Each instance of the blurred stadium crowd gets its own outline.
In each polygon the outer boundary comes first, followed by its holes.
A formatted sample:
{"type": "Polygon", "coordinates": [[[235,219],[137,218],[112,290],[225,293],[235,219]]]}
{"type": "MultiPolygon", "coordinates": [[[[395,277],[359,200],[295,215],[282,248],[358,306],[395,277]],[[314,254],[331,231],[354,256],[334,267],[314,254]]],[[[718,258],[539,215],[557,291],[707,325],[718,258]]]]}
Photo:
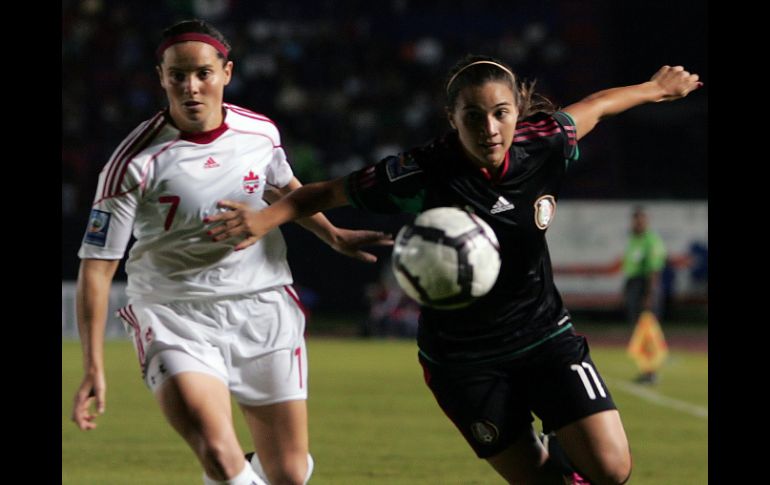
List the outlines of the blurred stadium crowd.
{"type": "MultiPolygon", "coordinates": [[[[297,177],[305,183],[342,175],[391,153],[422,143],[447,129],[443,109],[444,73],[467,52],[494,55],[509,63],[523,78],[537,78],[539,91],[561,106],[601,88],[644,81],[664,62],[681,62],[706,77],[705,45],[698,45],[700,32],[705,39],[705,8],[688,1],[653,2],[642,7],[613,2],[460,0],[452,2],[435,0],[331,1],[164,0],[123,2],[116,0],[63,0],[62,29],[62,167],[63,279],[75,279],[78,250],[99,172],[116,145],[138,124],[166,105],[154,68],[154,53],[161,30],[175,21],[195,17],[204,18],[219,28],[231,40],[235,75],[225,94],[227,101],[267,115],[277,123],[297,177]],[[699,15],[704,16],[702,31],[688,31],[690,46],[668,41],[688,38],[675,24],[680,17],[695,26],[699,15]],[[656,38],[640,38],[658,18],[663,7],[671,24],[655,26],[656,38]]],[[[573,167],[563,197],[706,199],[706,96],[695,96],[648,117],[643,107],[604,127],[580,146],[584,164],[573,167]],[[654,147],[633,135],[638,128],[655,137],[654,147]]]]}

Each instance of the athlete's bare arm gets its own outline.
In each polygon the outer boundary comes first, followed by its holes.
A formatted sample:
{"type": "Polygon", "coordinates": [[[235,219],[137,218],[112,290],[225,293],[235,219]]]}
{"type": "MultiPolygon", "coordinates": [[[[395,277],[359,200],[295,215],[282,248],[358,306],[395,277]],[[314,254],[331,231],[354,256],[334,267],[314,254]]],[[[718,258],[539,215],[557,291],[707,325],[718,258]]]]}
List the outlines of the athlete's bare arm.
{"type": "Polygon", "coordinates": [[[209,231],[216,241],[235,236],[248,236],[236,246],[236,250],[243,249],[251,245],[268,232],[286,222],[295,221],[312,232],[338,252],[365,262],[376,262],[377,256],[359,249],[364,246],[378,245],[385,246],[392,245],[392,238],[387,234],[376,231],[343,229],[333,225],[320,211],[348,204],[344,192],[344,179],[340,179],[303,186],[295,177],[283,188],[271,188],[269,195],[266,191],[265,199],[269,202],[274,201],[271,206],[261,211],[256,211],[243,204],[225,200],[218,205],[232,210],[208,217],[205,221],[217,224],[209,231]],[[311,197],[300,197],[297,201],[293,194],[301,187],[303,191],[308,190],[322,195],[322,200],[311,197]],[[264,225],[263,218],[270,218],[269,225],[264,225]],[[323,186],[324,190],[317,191],[317,185],[323,186]],[[276,201],[278,195],[286,196],[276,201]]]}
{"type": "Polygon", "coordinates": [[[702,85],[698,80],[700,76],[688,72],[681,66],[664,66],[651,77],[650,81],[635,85],[608,89],[600,91],[562,109],[572,116],[576,126],[577,138],[580,139],[588,133],[603,119],[620,113],[636,106],[647,103],[676,100],[684,97],[702,85]]]}
{"type": "Polygon", "coordinates": [[[120,260],[82,259],[80,266],[77,284],[76,300],[77,318],[83,357],[84,377],[75,395],[71,418],[81,430],[89,430],[96,427],[96,415],[104,413],[106,402],[106,382],[104,374],[103,344],[111,283],[120,260]],[[95,404],[96,414],[91,411],[91,403],[95,404]]]}

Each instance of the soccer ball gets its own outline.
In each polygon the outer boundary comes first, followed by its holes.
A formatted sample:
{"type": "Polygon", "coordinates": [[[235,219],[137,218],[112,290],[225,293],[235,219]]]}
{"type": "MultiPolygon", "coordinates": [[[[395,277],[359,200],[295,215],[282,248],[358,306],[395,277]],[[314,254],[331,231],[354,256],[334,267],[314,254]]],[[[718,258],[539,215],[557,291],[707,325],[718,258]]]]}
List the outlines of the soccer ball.
{"type": "Polygon", "coordinates": [[[463,308],[490,291],[498,276],[501,264],[498,240],[492,228],[478,216],[455,207],[440,207],[428,210],[418,215],[413,223],[405,226],[399,232],[395,241],[392,259],[392,267],[400,287],[413,299],[425,306],[441,309],[463,308]]]}

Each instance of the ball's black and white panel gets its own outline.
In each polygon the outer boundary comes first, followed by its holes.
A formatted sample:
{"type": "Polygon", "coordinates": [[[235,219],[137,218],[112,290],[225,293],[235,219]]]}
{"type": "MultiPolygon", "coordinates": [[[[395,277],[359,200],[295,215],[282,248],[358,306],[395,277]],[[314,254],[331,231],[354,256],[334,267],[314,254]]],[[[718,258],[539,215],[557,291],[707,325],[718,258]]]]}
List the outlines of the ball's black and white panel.
{"type": "Polygon", "coordinates": [[[398,283],[408,295],[424,305],[438,308],[449,309],[465,306],[489,291],[495,283],[500,267],[499,245],[493,230],[482,220],[476,216],[457,208],[442,207],[426,211],[419,215],[413,223],[402,228],[396,238],[393,255],[393,269],[398,283]]]}

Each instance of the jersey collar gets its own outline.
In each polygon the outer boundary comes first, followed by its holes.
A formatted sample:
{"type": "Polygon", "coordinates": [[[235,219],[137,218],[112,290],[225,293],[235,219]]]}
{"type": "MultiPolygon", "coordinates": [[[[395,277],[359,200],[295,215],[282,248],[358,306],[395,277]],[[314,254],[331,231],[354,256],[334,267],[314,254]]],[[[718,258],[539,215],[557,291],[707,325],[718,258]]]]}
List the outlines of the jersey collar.
{"type": "Polygon", "coordinates": [[[501,170],[495,175],[491,174],[489,170],[482,167],[478,169],[481,173],[484,178],[489,181],[493,184],[498,184],[507,173],[508,173],[510,165],[510,150],[506,152],[501,170]]]}
{"type": "Polygon", "coordinates": [[[459,159],[474,170],[480,173],[483,177],[494,185],[499,184],[508,173],[511,165],[510,162],[510,153],[514,146],[514,144],[505,154],[501,170],[494,176],[485,168],[481,168],[474,164],[465,154],[456,131],[452,131],[448,136],[447,140],[454,151],[459,154],[459,159]]]}
{"type": "Polygon", "coordinates": [[[207,144],[214,141],[228,129],[227,123],[223,121],[221,125],[215,129],[204,132],[193,133],[185,132],[180,132],[180,139],[188,141],[198,144],[207,144]]]}
{"type": "MultiPolygon", "coordinates": [[[[207,144],[213,142],[223,134],[229,128],[225,120],[227,114],[227,110],[223,110],[223,121],[220,126],[211,130],[204,132],[185,132],[180,130],[180,139],[198,144],[207,144]]],[[[167,110],[165,114],[167,119],[171,125],[178,129],[174,123],[169,111],[167,110]]]]}

